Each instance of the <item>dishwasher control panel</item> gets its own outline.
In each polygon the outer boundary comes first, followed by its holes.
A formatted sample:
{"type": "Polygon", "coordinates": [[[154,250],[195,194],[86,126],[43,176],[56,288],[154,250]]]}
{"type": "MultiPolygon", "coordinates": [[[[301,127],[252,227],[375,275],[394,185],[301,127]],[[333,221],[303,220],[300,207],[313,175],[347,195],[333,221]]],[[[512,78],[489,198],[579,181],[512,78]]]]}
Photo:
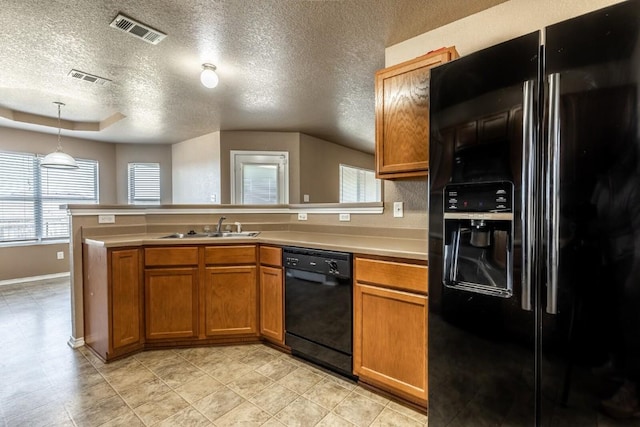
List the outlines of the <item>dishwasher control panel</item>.
{"type": "Polygon", "coordinates": [[[351,266],[352,255],[348,253],[310,249],[288,247],[283,249],[283,264],[285,268],[300,270],[341,277],[351,277],[352,265],[351,266]]]}

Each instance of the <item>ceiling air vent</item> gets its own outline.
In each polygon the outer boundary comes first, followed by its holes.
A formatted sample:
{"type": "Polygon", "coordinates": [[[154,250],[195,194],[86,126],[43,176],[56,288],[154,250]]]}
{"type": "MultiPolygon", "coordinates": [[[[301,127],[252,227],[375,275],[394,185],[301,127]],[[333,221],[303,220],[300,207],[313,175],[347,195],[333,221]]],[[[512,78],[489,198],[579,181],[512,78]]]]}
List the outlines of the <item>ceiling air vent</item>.
{"type": "Polygon", "coordinates": [[[120,30],[145,41],[152,44],[156,45],[166,37],[166,34],[154,29],[128,17],[122,14],[118,14],[118,16],[111,22],[110,26],[120,30]]]}
{"type": "Polygon", "coordinates": [[[67,75],[76,79],[99,85],[105,85],[112,80],[98,76],[87,73],[76,69],[72,69],[67,75]]]}

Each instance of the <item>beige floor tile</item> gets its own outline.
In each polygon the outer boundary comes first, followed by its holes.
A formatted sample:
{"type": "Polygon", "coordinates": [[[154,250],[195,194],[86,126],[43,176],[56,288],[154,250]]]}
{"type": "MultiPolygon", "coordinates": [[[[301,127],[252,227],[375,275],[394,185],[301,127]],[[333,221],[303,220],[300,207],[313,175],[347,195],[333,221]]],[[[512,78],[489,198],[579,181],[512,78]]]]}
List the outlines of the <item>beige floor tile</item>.
{"type": "Polygon", "coordinates": [[[201,370],[180,358],[176,358],[171,360],[171,363],[168,363],[152,368],[152,372],[165,382],[170,387],[175,388],[185,383],[201,377],[206,374],[201,370]]]}
{"type": "Polygon", "coordinates": [[[279,380],[299,368],[287,358],[277,358],[272,361],[267,363],[259,368],[255,371],[270,378],[276,381],[279,380]]]}
{"type": "Polygon", "coordinates": [[[314,426],[319,422],[327,415],[329,411],[303,397],[300,397],[280,411],[275,417],[284,424],[289,427],[301,427],[314,426]]]}
{"type": "Polygon", "coordinates": [[[215,422],[215,420],[226,414],[228,412],[245,401],[245,399],[230,389],[225,387],[225,388],[206,396],[193,404],[194,407],[211,421],[215,422]]]}
{"type": "Polygon", "coordinates": [[[103,372],[103,375],[112,387],[118,391],[126,389],[136,385],[151,381],[157,378],[156,375],[140,364],[139,366],[129,367],[107,372],[103,372]]]}
{"type": "Polygon", "coordinates": [[[19,426],[31,427],[50,426],[72,426],[74,425],[68,413],[62,404],[55,402],[34,409],[10,416],[6,418],[6,425],[10,427],[19,426]]]}
{"type": "Polygon", "coordinates": [[[424,425],[427,425],[428,418],[426,414],[417,411],[400,404],[393,401],[390,401],[387,407],[406,416],[407,416],[424,425]]]}
{"type": "Polygon", "coordinates": [[[250,367],[237,360],[228,358],[222,360],[222,361],[206,365],[202,369],[207,373],[222,383],[225,384],[229,383],[241,377],[252,370],[250,367]]]}
{"type": "Polygon", "coordinates": [[[241,427],[260,426],[270,419],[271,415],[249,402],[245,401],[221,417],[215,420],[214,424],[220,427],[237,426],[241,427]]]}
{"type": "Polygon", "coordinates": [[[426,424],[421,423],[398,412],[394,411],[387,407],[378,415],[371,425],[373,427],[395,427],[399,426],[408,427],[422,427],[426,424]]]}
{"type": "Polygon", "coordinates": [[[299,367],[299,368],[280,379],[278,383],[300,394],[304,393],[316,384],[321,381],[324,377],[311,371],[305,367],[299,367]]]}
{"type": "Polygon", "coordinates": [[[371,424],[377,416],[381,413],[384,408],[384,406],[354,391],[349,395],[343,401],[334,408],[334,412],[357,426],[367,426],[371,424]]]}
{"type": "Polygon", "coordinates": [[[260,349],[258,349],[253,351],[239,361],[249,366],[253,369],[257,369],[263,366],[268,363],[274,361],[280,357],[260,349]]]}
{"type": "Polygon", "coordinates": [[[93,385],[89,387],[82,387],[77,390],[77,392],[65,400],[65,407],[73,414],[78,414],[95,406],[99,401],[116,396],[116,392],[103,378],[102,382],[93,385]]]}
{"type": "Polygon", "coordinates": [[[124,426],[129,427],[144,427],[143,421],[137,416],[133,410],[130,411],[103,424],[99,427],[120,427],[124,426]]]}
{"type": "Polygon", "coordinates": [[[271,347],[258,344],[147,351],[107,364],[103,363],[87,348],[72,349],[68,347],[70,306],[68,281],[55,284],[31,286],[0,287],[0,427],[32,426],[133,426],[152,425],[162,426],[264,425],[268,427],[307,426],[335,427],[357,425],[426,425],[427,416],[374,394],[349,381],[271,347]],[[37,319],[47,319],[47,334],[42,334],[42,324],[37,319]]]}
{"type": "Polygon", "coordinates": [[[133,357],[141,363],[147,366],[152,366],[156,362],[165,362],[173,359],[179,357],[175,350],[168,350],[153,350],[145,351],[135,354],[133,357]]]}
{"type": "Polygon", "coordinates": [[[74,422],[79,426],[98,426],[107,422],[113,419],[129,413],[130,409],[122,399],[118,395],[102,400],[91,406],[77,415],[70,410],[74,422]]]}
{"type": "Polygon", "coordinates": [[[277,383],[273,383],[260,393],[250,398],[250,401],[269,413],[274,415],[285,407],[299,397],[299,395],[293,391],[277,383]]]}
{"type": "Polygon", "coordinates": [[[379,404],[385,406],[389,404],[390,400],[386,398],[385,397],[374,393],[360,386],[358,386],[353,390],[357,393],[360,394],[369,399],[374,401],[379,404]]]}
{"type": "MultiPolygon", "coordinates": [[[[353,427],[354,425],[348,421],[332,412],[329,412],[315,427],[353,427]]],[[[401,426],[396,426],[399,427],[401,426]]]]}
{"type": "Polygon", "coordinates": [[[226,388],[224,385],[209,375],[206,374],[198,378],[187,382],[173,390],[187,401],[192,404],[197,401],[208,395],[226,388]]]}
{"type": "Polygon", "coordinates": [[[305,392],[303,396],[327,409],[331,410],[352,392],[333,381],[332,381],[325,378],[305,392]]]}
{"type": "Polygon", "coordinates": [[[278,421],[275,417],[270,419],[261,426],[263,427],[283,427],[286,425],[278,421]]]}
{"type": "Polygon", "coordinates": [[[254,371],[250,371],[238,379],[237,379],[227,384],[228,387],[246,399],[248,399],[258,394],[264,389],[272,384],[274,381],[254,371]]]}
{"type": "Polygon", "coordinates": [[[120,395],[131,408],[135,408],[149,402],[155,401],[160,396],[165,395],[172,390],[162,381],[156,378],[150,381],[140,384],[131,387],[120,391],[120,395]]]}
{"type": "Polygon", "coordinates": [[[155,427],[174,427],[179,426],[198,427],[213,426],[213,423],[191,406],[189,406],[161,422],[155,425],[155,427]]]}
{"type": "Polygon", "coordinates": [[[174,415],[189,405],[185,400],[176,393],[172,391],[157,396],[152,400],[134,409],[139,418],[147,425],[151,425],[164,420],[174,415]]]}

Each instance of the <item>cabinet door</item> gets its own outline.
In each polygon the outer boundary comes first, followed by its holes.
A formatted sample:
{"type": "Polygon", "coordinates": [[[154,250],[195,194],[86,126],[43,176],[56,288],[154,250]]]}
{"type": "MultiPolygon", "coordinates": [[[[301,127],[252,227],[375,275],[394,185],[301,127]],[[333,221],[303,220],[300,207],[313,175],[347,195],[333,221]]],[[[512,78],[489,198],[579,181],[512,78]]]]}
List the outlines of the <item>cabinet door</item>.
{"type": "Polygon", "coordinates": [[[448,48],[378,71],[375,77],[376,141],[376,174],[378,178],[400,178],[426,176],[428,170],[429,154],[429,89],[430,69],[442,63],[458,56],[454,48],[448,48]]]}
{"type": "Polygon", "coordinates": [[[142,337],[142,290],[140,261],[140,253],[138,249],[114,250],[111,254],[111,288],[112,314],[112,346],[114,350],[122,347],[140,342],[142,337]]]}
{"type": "Polygon", "coordinates": [[[283,309],[283,300],[284,296],[283,289],[283,273],[282,268],[278,268],[263,266],[260,267],[260,331],[261,335],[280,344],[284,344],[283,309]]]}
{"type": "Polygon", "coordinates": [[[188,338],[197,336],[198,311],[198,268],[171,268],[169,269],[146,269],[145,274],[145,283],[146,303],[145,307],[146,319],[146,339],[165,339],[188,338]]]}
{"type": "Polygon", "coordinates": [[[209,336],[257,335],[257,275],[255,266],[234,266],[230,267],[207,267],[205,283],[205,334],[209,336]]]}
{"type": "Polygon", "coordinates": [[[366,382],[398,394],[417,403],[426,405],[427,395],[427,316],[428,310],[427,297],[415,294],[356,283],[354,293],[354,373],[366,382]]]}

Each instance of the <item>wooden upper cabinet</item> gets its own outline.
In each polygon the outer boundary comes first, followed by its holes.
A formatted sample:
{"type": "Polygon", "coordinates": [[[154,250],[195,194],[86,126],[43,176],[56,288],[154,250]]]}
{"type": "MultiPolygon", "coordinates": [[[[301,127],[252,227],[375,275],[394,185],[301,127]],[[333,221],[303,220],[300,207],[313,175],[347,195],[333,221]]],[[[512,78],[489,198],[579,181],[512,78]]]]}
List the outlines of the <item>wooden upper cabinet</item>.
{"type": "Polygon", "coordinates": [[[406,62],[378,71],[375,76],[376,145],[376,177],[383,179],[393,179],[426,176],[429,168],[429,91],[430,69],[459,56],[454,46],[435,51],[406,62]]]}

